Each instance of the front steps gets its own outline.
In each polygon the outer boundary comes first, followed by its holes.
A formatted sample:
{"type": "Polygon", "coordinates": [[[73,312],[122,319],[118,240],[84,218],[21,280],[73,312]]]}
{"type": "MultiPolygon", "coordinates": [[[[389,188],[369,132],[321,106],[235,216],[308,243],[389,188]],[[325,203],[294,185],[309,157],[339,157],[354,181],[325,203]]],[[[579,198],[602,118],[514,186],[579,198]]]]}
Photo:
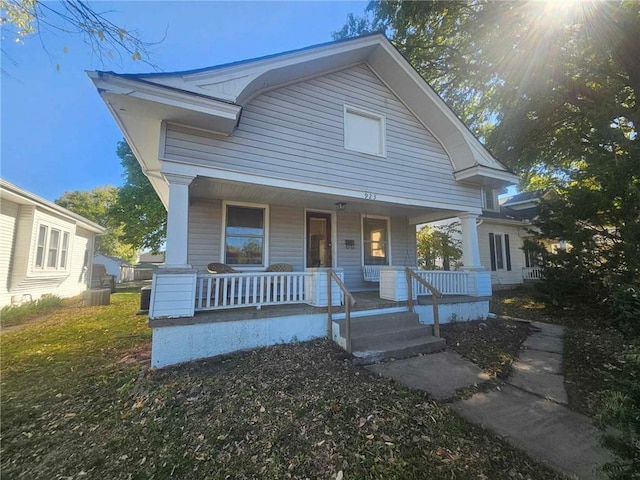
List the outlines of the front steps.
{"type": "MultiPolygon", "coordinates": [[[[445,339],[433,336],[432,326],[421,324],[417,314],[410,312],[402,312],[373,315],[351,318],[351,331],[353,364],[363,365],[377,363],[392,359],[406,358],[422,354],[439,352],[446,349],[445,339]]],[[[341,337],[336,339],[337,343],[345,344],[345,320],[333,321],[338,328],[334,328],[335,335],[341,337]]]]}

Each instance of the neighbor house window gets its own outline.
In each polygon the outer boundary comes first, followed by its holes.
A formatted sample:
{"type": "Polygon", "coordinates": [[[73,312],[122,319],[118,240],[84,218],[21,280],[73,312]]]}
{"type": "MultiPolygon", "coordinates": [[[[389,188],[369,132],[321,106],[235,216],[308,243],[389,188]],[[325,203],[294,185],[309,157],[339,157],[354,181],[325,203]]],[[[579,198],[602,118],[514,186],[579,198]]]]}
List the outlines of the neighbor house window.
{"type": "Polygon", "coordinates": [[[34,265],[36,268],[49,270],[58,269],[67,269],[69,258],[70,234],[71,233],[42,224],[38,226],[38,233],[34,265]]]}
{"type": "Polygon", "coordinates": [[[48,256],[47,265],[48,268],[56,268],[58,263],[58,258],[60,235],[60,230],[55,229],[51,229],[49,240],[48,256]]]}
{"type": "Polygon", "coordinates": [[[390,265],[389,244],[389,218],[363,217],[362,222],[362,233],[363,237],[362,241],[363,249],[363,265],[390,265]]]}
{"type": "Polygon", "coordinates": [[[39,231],[37,245],[35,265],[36,267],[41,268],[44,266],[44,255],[48,228],[43,225],[39,225],[39,231]]]}
{"type": "Polygon", "coordinates": [[[504,270],[511,271],[511,261],[510,250],[509,235],[498,233],[489,233],[489,243],[490,251],[491,271],[504,270]]]}
{"type": "Polygon", "coordinates": [[[268,216],[268,207],[264,206],[233,204],[225,204],[224,250],[224,260],[226,264],[237,266],[258,267],[266,266],[266,251],[268,216]]]}
{"type": "Polygon", "coordinates": [[[60,258],[60,268],[66,268],[67,264],[68,254],[69,238],[70,236],[68,232],[64,232],[63,235],[62,245],[61,249],[60,258]]]}
{"type": "Polygon", "coordinates": [[[386,156],[385,133],[385,116],[370,112],[352,106],[344,105],[344,145],[345,149],[378,156],[386,156]]]}
{"type": "Polygon", "coordinates": [[[497,201],[495,191],[490,189],[483,189],[483,206],[485,210],[492,211],[498,211],[497,205],[497,201]]]}

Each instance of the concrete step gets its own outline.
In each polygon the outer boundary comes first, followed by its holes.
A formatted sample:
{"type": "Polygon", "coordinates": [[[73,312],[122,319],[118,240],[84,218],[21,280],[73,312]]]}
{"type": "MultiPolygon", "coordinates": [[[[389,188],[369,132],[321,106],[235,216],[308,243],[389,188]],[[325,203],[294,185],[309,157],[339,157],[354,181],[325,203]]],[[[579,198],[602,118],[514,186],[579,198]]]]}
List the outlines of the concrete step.
{"type": "MultiPolygon", "coordinates": [[[[372,315],[360,317],[351,317],[351,332],[352,338],[359,335],[363,332],[382,332],[390,330],[397,330],[404,327],[408,327],[420,325],[419,317],[416,313],[410,312],[401,312],[397,313],[393,313],[372,315]]],[[[345,320],[334,321],[339,325],[341,337],[345,337],[345,320]]]]}
{"type": "Polygon", "coordinates": [[[433,335],[433,329],[431,325],[416,324],[382,329],[374,329],[353,333],[351,338],[353,350],[368,350],[370,345],[380,345],[387,343],[404,340],[422,337],[429,337],[433,335]]]}
{"type": "Polygon", "coordinates": [[[412,357],[421,354],[428,354],[446,350],[446,344],[445,339],[431,336],[422,336],[414,338],[392,341],[386,341],[381,339],[360,349],[352,351],[354,365],[365,365],[377,363],[393,359],[399,359],[412,357]]]}

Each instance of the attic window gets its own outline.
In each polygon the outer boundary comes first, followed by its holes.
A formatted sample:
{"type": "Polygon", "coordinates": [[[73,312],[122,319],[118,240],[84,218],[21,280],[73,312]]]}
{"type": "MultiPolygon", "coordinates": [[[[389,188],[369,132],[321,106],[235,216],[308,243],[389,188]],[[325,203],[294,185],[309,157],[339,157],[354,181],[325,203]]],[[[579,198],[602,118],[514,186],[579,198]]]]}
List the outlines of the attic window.
{"type": "Polygon", "coordinates": [[[386,156],[385,133],[385,116],[370,112],[354,107],[348,105],[344,105],[344,148],[348,150],[379,156],[386,156]]]}

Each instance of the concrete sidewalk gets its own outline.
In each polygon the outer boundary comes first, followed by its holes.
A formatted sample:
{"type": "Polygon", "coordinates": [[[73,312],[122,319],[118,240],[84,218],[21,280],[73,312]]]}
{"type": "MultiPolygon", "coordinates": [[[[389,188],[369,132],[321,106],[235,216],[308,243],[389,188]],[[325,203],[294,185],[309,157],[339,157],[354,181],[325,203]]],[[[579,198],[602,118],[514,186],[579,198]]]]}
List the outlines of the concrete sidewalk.
{"type": "MultiPolygon", "coordinates": [[[[562,361],[564,328],[559,326],[535,322],[531,324],[534,332],[523,344],[523,350],[514,365],[514,372],[505,386],[482,393],[478,393],[467,399],[453,403],[452,407],[470,422],[480,425],[498,434],[536,459],[573,478],[588,479],[604,478],[599,469],[605,463],[612,460],[611,454],[599,445],[600,432],[589,418],[566,408],[567,399],[562,372],[562,361]]],[[[490,378],[475,365],[451,351],[366,367],[372,371],[395,380],[412,388],[423,390],[438,399],[450,398],[458,389],[470,387],[490,378]]]]}

